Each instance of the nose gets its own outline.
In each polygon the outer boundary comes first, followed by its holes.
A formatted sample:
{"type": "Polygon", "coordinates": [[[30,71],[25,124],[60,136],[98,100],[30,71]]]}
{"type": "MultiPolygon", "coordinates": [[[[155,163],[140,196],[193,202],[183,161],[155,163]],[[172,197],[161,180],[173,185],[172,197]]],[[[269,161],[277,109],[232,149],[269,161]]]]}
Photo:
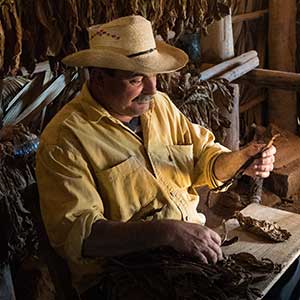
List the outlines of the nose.
{"type": "Polygon", "coordinates": [[[156,75],[151,75],[153,76],[145,76],[143,79],[143,94],[147,95],[151,95],[155,94],[157,90],[156,89],[156,75]]]}

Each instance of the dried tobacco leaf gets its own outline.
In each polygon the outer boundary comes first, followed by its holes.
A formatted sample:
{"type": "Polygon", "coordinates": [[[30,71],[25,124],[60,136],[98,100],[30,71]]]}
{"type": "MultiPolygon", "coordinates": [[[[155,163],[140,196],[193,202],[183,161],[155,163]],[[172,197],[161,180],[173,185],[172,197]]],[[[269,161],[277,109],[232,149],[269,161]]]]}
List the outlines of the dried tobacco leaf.
{"type": "Polygon", "coordinates": [[[241,213],[240,212],[236,212],[234,216],[238,221],[242,229],[246,230],[275,242],[282,242],[288,239],[291,235],[291,233],[286,230],[281,228],[276,222],[271,222],[264,220],[258,220],[253,218],[249,216],[245,216],[241,213]]]}
{"type": "Polygon", "coordinates": [[[203,299],[210,300],[255,299],[260,296],[259,292],[254,286],[255,283],[265,280],[274,273],[278,273],[281,267],[268,259],[259,260],[249,253],[240,253],[228,256],[216,264],[207,264],[200,261],[199,258],[180,253],[169,247],[163,247],[161,248],[139,252],[109,259],[104,267],[104,271],[101,276],[99,286],[104,291],[110,296],[109,299],[114,300],[138,299],[135,294],[142,292],[139,299],[174,299],[197,300],[203,299]]]}

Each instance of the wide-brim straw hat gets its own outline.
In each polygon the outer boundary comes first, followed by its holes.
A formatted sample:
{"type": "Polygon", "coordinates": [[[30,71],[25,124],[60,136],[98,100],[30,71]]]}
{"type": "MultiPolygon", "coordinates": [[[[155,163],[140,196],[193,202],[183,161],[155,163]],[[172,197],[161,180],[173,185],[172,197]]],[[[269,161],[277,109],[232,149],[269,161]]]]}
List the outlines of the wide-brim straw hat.
{"type": "Polygon", "coordinates": [[[188,57],[185,52],[162,41],[155,40],[152,29],[151,23],[142,16],[129,16],[116,19],[108,23],[100,25],[94,25],[88,29],[89,35],[89,40],[90,48],[76,52],[64,58],[63,61],[66,65],[82,67],[95,67],[117,69],[131,71],[139,73],[167,73],[175,71],[185,66],[188,61],[188,57]]]}

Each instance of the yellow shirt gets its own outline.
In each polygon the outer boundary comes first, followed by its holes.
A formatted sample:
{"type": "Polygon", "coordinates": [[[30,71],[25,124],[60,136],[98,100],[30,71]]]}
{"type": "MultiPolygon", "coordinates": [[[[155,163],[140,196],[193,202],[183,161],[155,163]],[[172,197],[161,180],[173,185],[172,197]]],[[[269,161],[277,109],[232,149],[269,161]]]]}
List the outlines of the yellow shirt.
{"type": "Polygon", "coordinates": [[[96,282],[96,274],[101,271],[101,259],[89,259],[82,257],[81,252],[83,240],[90,234],[93,223],[100,219],[120,221],[138,220],[151,209],[162,208],[153,218],[160,219],[164,218],[204,223],[206,218],[196,211],[199,199],[194,187],[205,185],[213,188],[221,184],[215,177],[212,171],[213,163],[219,154],[228,150],[219,144],[215,143],[213,134],[204,128],[189,122],[186,118],[174,105],[164,93],[157,92],[149,110],[141,116],[143,135],[142,139],[121,122],[112,116],[92,98],[85,84],[81,93],[58,113],[43,132],[36,160],[37,166],[36,171],[43,219],[51,243],[58,253],[67,259],[74,284],[81,292],[96,282]]]}

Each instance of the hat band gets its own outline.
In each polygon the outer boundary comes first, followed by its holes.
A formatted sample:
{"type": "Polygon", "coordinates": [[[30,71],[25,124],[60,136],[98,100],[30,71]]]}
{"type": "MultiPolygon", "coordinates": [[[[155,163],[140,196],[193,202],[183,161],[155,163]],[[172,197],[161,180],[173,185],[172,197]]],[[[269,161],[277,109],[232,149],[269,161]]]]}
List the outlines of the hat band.
{"type": "Polygon", "coordinates": [[[150,53],[156,50],[156,48],[151,48],[151,49],[144,51],[128,55],[126,56],[129,58],[130,58],[146,54],[150,53]]]}

